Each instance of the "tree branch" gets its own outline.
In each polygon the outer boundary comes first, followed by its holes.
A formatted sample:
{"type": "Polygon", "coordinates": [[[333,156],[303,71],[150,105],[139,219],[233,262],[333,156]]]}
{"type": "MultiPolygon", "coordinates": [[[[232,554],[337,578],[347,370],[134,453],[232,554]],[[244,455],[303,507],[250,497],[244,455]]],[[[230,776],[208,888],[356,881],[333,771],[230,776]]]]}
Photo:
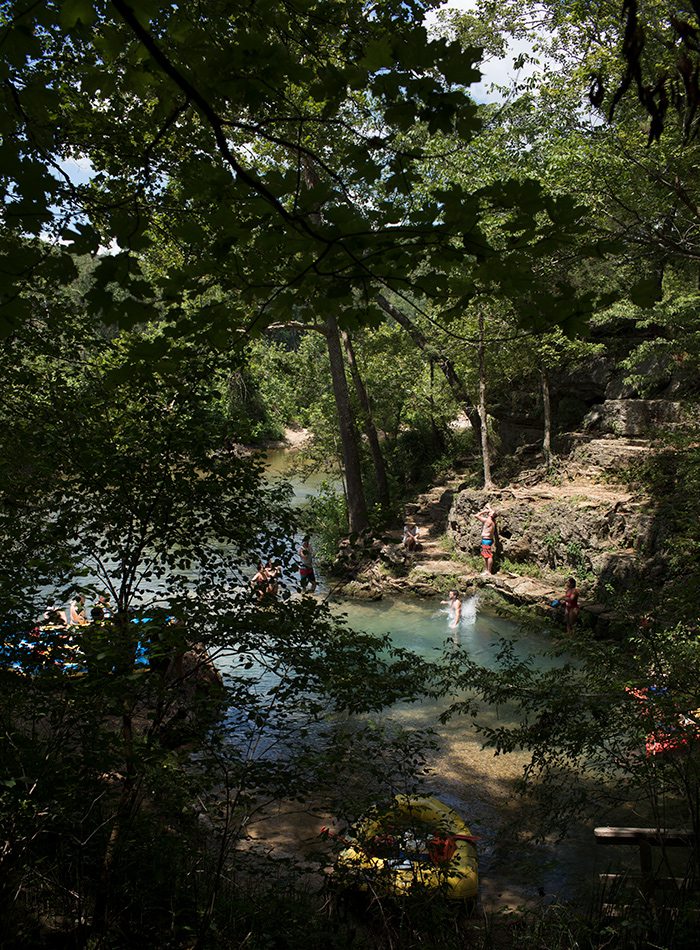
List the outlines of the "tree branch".
{"type": "Polygon", "coordinates": [[[278,198],[251,172],[244,168],[234,155],[227,142],[222,120],[207,100],[163,52],[149,31],[143,27],[136,16],[132,7],[123,0],[112,0],[112,3],[122,18],[162,70],[188,98],[212,129],[219,152],[238,177],[252,190],[263,198],[285,222],[303,231],[315,241],[329,243],[312,228],[305,219],[290,214],[278,198]]]}

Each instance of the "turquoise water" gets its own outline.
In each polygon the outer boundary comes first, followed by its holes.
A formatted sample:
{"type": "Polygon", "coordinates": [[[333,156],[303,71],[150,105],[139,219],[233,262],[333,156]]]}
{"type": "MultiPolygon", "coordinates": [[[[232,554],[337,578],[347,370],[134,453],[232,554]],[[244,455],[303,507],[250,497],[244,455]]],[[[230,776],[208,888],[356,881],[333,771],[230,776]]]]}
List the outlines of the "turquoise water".
{"type": "MultiPolygon", "coordinates": [[[[528,834],[528,804],[517,795],[517,786],[529,757],[525,752],[497,756],[485,743],[476,726],[508,725],[518,720],[518,708],[481,705],[475,718],[460,717],[441,724],[438,717],[451,702],[462,697],[456,693],[441,699],[397,704],[384,716],[410,729],[429,728],[435,731],[440,747],[431,760],[427,790],[459,810],[478,836],[482,900],[486,906],[516,905],[533,898],[574,895],[591,876],[594,859],[592,830],[584,826],[574,828],[566,844],[549,841],[535,845],[528,834]]],[[[319,575],[318,597],[329,597],[333,612],[346,617],[349,628],[379,635],[389,634],[395,646],[408,649],[429,660],[436,660],[445,652],[464,651],[473,661],[493,669],[504,639],[512,642],[518,658],[533,657],[534,666],[545,668],[561,665],[564,659],[547,655],[552,645],[548,629],[521,631],[517,625],[480,607],[478,597],[463,597],[462,621],[455,630],[450,627],[447,607],[435,599],[387,598],[376,601],[338,601],[330,597],[326,580],[319,575]]],[[[294,453],[282,450],[269,456],[272,473],[290,479],[298,504],[311,495],[323,476],[312,483],[301,483],[289,470],[294,453]]]]}
{"type": "MultiPolygon", "coordinates": [[[[446,605],[442,605],[439,598],[425,600],[390,598],[370,602],[354,601],[342,601],[335,604],[334,610],[347,616],[349,625],[356,629],[379,635],[390,634],[394,645],[413,651],[425,659],[435,659],[447,648],[452,650],[456,648],[466,651],[473,660],[490,668],[494,667],[502,639],[514,640],[517,655],[524,657],[531,654],[542,654],[552,646],[547,632],[522,634],[517,625],[506,619],[479,609],[478,595],[462,597],[462,618],[456,629],[451,629],[446,605]]],[[[541,664],[548,666],[553,662],[552,658],[541,656],[541,664]]]]}
{"type": "MultiPolygon", "coordinates": [[[[528,830],[530,804],[518,794],[518,784],[530,756],[524,751],[499,756],[486,746],[477,726],[493,727],[514,724],[519,718],[518,707],[479,705],[475,717],[460,716],[441,724],[438,717],[451,703],[465,696],[456,692],[436,700],[424,699],[413,703],[401,702],[385,713],[387,718],[409,729],[432,729],[440,745],[430,762],[427,790],[456,809],[465,819],[478,837],[482,903],[487,907],[517,906],[526,901],[579,896],[582,887],[593,881],[596,856],[591,827],[574,826],[567,841],[532,842],[528,830]]],[[[436,599],[431,601],[399,599],[336,604],[335,609],[346,614],[350,627],[379,635],[389,633],[394,644],[413,651],[430,661],[459,649],[482,666],[494,668],[504,640],[510,641],[518,658],[532,657],[535,667],[546,668],[563,664],[564,658],[547,654],[552,644],[547,630],[523,633],[514,623],[479,609],[477,597],[463,598],[463,618],[457,630],[450,629],[447,608],[436,599]]]]}

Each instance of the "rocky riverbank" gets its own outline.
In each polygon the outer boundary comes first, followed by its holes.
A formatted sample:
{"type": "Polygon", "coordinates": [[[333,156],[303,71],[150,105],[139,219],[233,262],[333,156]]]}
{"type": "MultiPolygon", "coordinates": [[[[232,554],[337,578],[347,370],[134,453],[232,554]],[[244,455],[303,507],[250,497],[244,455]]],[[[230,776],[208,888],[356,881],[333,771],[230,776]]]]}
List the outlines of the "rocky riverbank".
{"type": "Polygon", "coordinates": [[[610,603],[618,604],[641,583],[663,584],[666,563],[665,550],[670,542],[656,503],[639,491],[632,491],[619,477],[622,471],[637,464],[653,450],[650,441],[641,438],[593,437],[573,437],[570,453],[555,471],[525,466],[509,484],[488,492],[475,488],[457,475],[434,487],[406,506],[405,515],[414,519],[420,530],[421,550],[405,552],[398,529],[377,538],[367,538],[342,550],[336,563],[343,595],[374,599],[393,593],[434,596],[455,587],[464,593],[481,590],[506,603],[540,613],[550,612],[552,601],[560,599],[568,576],[575,575],[581,592],[582,620],[602,635],[607,635],[620,618],[610,603]],[[494,575],[483,575],[480,555],[480,524],[474,516],[488,501],[499,513],[494,575]]]}

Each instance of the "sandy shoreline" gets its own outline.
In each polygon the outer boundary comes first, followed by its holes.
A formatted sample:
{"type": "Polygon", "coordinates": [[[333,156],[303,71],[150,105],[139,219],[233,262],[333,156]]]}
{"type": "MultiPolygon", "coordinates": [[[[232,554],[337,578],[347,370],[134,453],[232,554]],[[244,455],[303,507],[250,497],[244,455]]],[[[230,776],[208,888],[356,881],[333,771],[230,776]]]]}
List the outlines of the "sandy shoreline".
{"type": "Polygon", "coordinates": [[[310,441],[312,437],[309,430],[301,427],[288,427],[284,429],[283,439],[266,441],[262,447],[267,450],[282,449],[292,449],[296,450],[301,448],[310,441]]]}

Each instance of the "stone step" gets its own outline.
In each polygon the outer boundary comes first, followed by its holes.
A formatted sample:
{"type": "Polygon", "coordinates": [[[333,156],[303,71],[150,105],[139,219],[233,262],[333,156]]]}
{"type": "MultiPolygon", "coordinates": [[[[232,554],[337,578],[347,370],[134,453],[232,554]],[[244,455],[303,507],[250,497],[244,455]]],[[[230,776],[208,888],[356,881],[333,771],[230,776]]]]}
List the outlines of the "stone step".
{"type": "Polygon", "coordinates": [[[415,552],[414,559],[417,562],[437,559],[454,562],[454,556],[449,552],[442,551],[438,546],[435,546],[429,550],[424,549],[420,551],[415,552]]]}
{"type": "Polygon", "coordinates": [[[445,560],[444,557],[439,559],[432,559],[417,561],[413,568],[413,572],[419,575],[431,576],[446,575],[454,575],[461,572],[456,571],[456,565],[454,561],[445,560]]]}

